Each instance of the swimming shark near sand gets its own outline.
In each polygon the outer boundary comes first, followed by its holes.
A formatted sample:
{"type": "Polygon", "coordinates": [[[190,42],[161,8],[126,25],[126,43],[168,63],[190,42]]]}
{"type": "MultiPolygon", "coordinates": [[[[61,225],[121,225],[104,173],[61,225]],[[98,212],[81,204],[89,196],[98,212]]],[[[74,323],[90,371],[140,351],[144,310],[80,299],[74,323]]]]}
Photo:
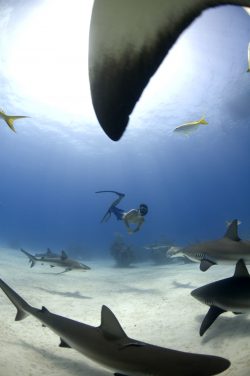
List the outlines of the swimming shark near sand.
{"type": "Polygon", "coordinates": [[[65,268],[65,270],[59,274],[73,270],[88,270],[92,269],[88,266],[76,260],[69,258],[65,251],[62,251],[60,256],[59,254],[58,257],[47,255],[40,257],[35,256],[31,254],[23,249],[21,249],[21,253],[22,251],[29,259],[30,267],[32,267],[38,262],[42,264],[49,264],[51,268],[52,267],[56,267],[57,266],[65,268]]]}
{"type": "Polygon", "coordinates": [[[191,246],[167,253],[172,257],[176,257],[185,256],[193,261],[200,262],[200,270],[205,271],[209,269],[212,265],[221,264],[235,264],[239,259],[243,259],[245,263],[250,264],[250,241],[245,240],[241,240],[238,235],[238,223],[237,218],[231,222],[224,236],[220,239],[203,242],[192,245],[191,246]]]}
{"type": "Polygon", "coordinates": [[[191,292],[192,296],[201,302],[211,307],[210,308],[201,325],[200,330],[201,337],[213,323],[219,315],[225,312],[230,311],[236,314],[245,313],[250,313],[250,276],[243,260],[241,259],[236,263],[235,272],[232,277],[220,280],[206,285],[196,289],[191,292]]]}
{"type": "Polygon", "coordinates": [[[120,139],[125,130],[132,112],[144,89],[180,35],[205,9],[227,4],[246,6],[250,7],[250,0],[185,0],[95,0],[92,12],[89,36],[89,77],[93,107],[99,122],[104,131],[111,139],[116,141],[120,139]]]}
{"type": "Polygon", "coordinates": [[[2,280],[0,280],[0,287],[15,306],[17,310],[15,321],[22,320],[30,314],[36,318],[61,338],[60,347],[70,347],[78,351],[87,357],[103,366],[113,371],[115,376],[197,376],[214,375],[222,372],[230,366],[229,360],[216,356],[189,353],[169,349],[145,343],[128,337],[122,328],[119,322],[111,310],[107,306],[102,306],[101,317],[101,326],[95,327],[54,314],[49,311],[44,307],[38,309],[31,306],[2,280]]]}

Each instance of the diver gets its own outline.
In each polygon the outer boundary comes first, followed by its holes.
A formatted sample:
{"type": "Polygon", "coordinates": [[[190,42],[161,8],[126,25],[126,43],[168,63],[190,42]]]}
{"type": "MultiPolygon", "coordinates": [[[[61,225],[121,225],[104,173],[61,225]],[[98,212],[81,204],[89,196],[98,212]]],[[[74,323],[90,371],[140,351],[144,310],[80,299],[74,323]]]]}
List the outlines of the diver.
{"type": "Polygon", "coordinates": [[[139,231],[141,227],[144,222],[144,217],[147,213],[148,212],[148,208],[146,204],[140,204],[139,208],[137,209],[132,209],[127,212],[124,210],[117,207],[117,206],[125,196],[125,194],[114,191],[98,191],[94,193],[115,193],[118,197],[111,205],[103,217],[101,221],[101,223],[106,222],[110,219],[112,213],[116,216],[117,220],[123,220],[124,223],[127,229],[129,234],[135,233],[135,232],[139,231]],[[134,228],[129,225],[133,224],[136,225],[134,228]]]}

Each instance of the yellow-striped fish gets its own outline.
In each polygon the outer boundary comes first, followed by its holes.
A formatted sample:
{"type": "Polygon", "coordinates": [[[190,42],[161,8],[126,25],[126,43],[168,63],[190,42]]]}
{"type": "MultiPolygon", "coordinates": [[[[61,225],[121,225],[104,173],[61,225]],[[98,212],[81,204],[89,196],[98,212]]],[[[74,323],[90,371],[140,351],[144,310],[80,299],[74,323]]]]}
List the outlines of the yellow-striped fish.
{"type": "Polygon", "coordinates": [[[202,118],[196,121],[190,122],[188,122],[176,127],[174,130],[174,132],[180,133],[183,134],[187,136],[191,133],[198,129],[198,126],[199,128],[200,124],[204,124],[204,125],[208,124],[208,123],[203,116],[202,118]]]}
{"type": "Polygon", "coordinates": [[[25,118],[29,118],[29,116],[17,116],[4,114],[6,113],[2,110],[0,110],[0,118],[2,118],[7,124],[12,131],[16,132],[15,128],[14,127],[14,121],[18,119],[25,118]]]}

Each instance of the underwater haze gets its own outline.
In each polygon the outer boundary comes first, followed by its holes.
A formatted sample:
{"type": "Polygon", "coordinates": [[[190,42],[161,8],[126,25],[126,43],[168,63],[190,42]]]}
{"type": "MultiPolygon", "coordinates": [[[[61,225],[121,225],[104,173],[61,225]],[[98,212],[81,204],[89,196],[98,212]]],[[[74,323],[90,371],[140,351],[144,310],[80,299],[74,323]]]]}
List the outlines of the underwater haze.
{"type": "Polygon", "coordinates": [[[239,219],[242,223],[239,228],[240,236],[250,239],[249,176],[250,150],[250,73],[248,73],[247,50],[250,39],[250,17],[241,7],[223,6],[205,11],[180,37],[149,84],[131,116],[127,130],[119,142],[113,142],[104,133],[97,121],[91,103],[88,76],[88,33],[92,1],[0,0],[0,108],[7,114],[30,116],[15,121],[16,134],[0,118],[0,244],[14,248],[27,247],[35,252],[50,247],[54,250],[64,249],[101,257],[106,256],[116,233],[120,233],[128,243],[140,247],[165,239],[179,246],[222,236],[226,230],[225,220],[239,219]],[[127,194],[119,206],[126,210],[138,207],[140,203],[147,203],[149,210],[140,232],[129,235],[123,223],[112,216],[107,223],[99,223],[114,198],[111,193],[95,194],[100,190],[113,190],[127,194]],[[203,115],[209,125],[202,125],[188,137],[172,132],[178,125],[200,119],[203,115]],[[80,22],[81,14],[85,15],[84,22],[80,22]]]}

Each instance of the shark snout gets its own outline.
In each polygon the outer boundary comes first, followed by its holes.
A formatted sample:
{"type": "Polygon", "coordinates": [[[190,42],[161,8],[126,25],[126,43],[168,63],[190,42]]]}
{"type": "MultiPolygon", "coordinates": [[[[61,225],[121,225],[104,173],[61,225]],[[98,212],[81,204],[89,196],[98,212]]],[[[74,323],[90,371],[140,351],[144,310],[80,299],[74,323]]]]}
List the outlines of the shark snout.
{"type": "Polygon", "coordinates": [[[196,289],[191,292],[191,296],[193,297],[202,303],[208,304],[209,300],[209,299],[204,292],[202,288],[198,288],[196,289]]]}
{"type": "Polygon", "coordinates": [[[91,267],[88,266],[84,264],[80,263],[80,269],[87,270],[91,270],[91,267]]]}
{"type": "Polygon", "coordinates": [[[179,247],[173,246],[169,248],[167,252],[167,255],[171,257],[181,257],[183,256],[182,249],[179,247]]]}

